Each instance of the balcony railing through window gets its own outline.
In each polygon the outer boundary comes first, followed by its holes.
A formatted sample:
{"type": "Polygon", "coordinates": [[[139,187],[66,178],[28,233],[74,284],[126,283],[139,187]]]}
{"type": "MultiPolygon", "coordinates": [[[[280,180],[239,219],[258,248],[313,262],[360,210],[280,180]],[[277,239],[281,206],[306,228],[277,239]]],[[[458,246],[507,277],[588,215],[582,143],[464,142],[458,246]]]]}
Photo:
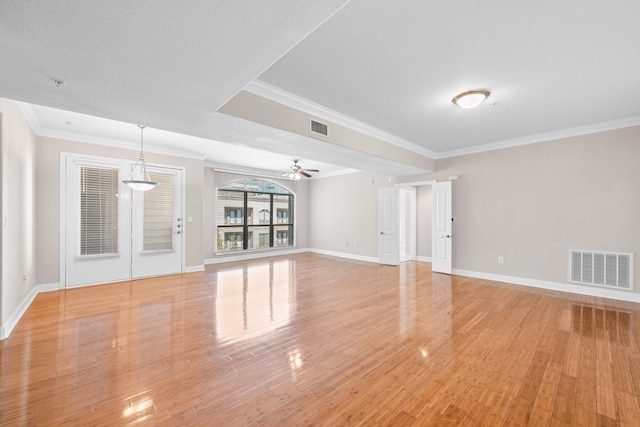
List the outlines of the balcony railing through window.
{"type": "Polygon", "coordinates": [[[282,187],[265,181],[252,180],[236,182],[218,190],[218,194],[217,253],[274,248],[272,247],[294,246],[293,234],[294,230],[293,214],[294,202],[294,195],[282,187]]]}

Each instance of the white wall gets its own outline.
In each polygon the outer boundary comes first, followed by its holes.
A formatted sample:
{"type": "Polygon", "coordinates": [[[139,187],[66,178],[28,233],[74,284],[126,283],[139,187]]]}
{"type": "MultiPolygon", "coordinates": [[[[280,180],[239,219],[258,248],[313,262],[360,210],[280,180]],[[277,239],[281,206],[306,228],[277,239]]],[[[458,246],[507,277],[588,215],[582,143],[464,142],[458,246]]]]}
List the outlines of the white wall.
{"type": "Polygon", "coordinates": [[[36,283],[35,218],[36,205],[35,192],[35,174],[36,138],[15,102],[0,98],[2,162],[1,167],[2,191],[2,239],[1,316],[2,337],[13,325],[8,324],[17,321],[21,309],[36,283]]]}
{"type": "Polygon", "coordinates": [[[367,172],[358,172],[350,174],[311,180],[310,185],[310,247],[318,250],[349,255],[353,256],[378,258],[378,188],[395,185],[395,178],[384,175],[367,172]]]}
{"type": "MultiPolygon", "coordinates": [[[[216,257],[217,234],[216,230],[217,222],[217,189],[233,182],[252,179],[256,179],[273,182],[285,188],[294,194],[295,248],[304,249],[309,248],[309,180],[292,181],[287,179],[280,179],[256,177],[248,175],[220,172],[214,172],[212,168],[206,167],[204,173],[204,258],[210,262],[217,258],[224,259],[236,254],[223,254],[216,257]]],[[[276,254],[272,249],[271,253],[276,254]]]]}
{"type": "MultiPolygon", "coordinates": [[[[135,161],[139,155],[138,151],[129,150],[93,144],[42,137],[37,137],[37,219],[37,260],[38,284],[59,283],[60,246],[60,152],[67,152],[130,160],[135,161]]],[[[185,222],[185,263],[187,269],[197,269],[203,267],[203,196],[204,164],[203,160],[164,155],[145,151],[145,159],[148,163],[185,168],[186,194],[186,206],[185,217],[192,216],[192,222],[185,222]]]]}
{"type": "Polygon", "coordinates": [[[406,182],[433,179],[445,179],[449,175],[458,175],[459,179],[453,183],[453,214],[455,218],[453,237],[453,265],[455,269],[559,283],[568,283],[568,250],[576,249],[634,253],[635,257],[634,281],[636,293],[640,292],[640,169],[640,126],[452,158],[437,161],[437,174],[409,178],[406,182]],[[505,264],[497,264],[497,256],[504,256],[505,264]]]}

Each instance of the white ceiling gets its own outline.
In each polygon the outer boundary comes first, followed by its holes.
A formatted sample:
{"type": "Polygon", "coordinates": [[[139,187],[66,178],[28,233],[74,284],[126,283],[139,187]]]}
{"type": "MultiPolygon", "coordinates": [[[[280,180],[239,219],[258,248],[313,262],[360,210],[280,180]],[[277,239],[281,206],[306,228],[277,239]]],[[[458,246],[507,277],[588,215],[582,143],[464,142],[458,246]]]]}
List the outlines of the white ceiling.
{"type": "Polygon", "coordinates": [[[635,22],[640,14],[640,1],[628,0],[612,2],[542,1],[525,4],[505,0],[442,2],[366,0],[234,1],[164,2],[160,8],[154,1],[51,2],[47,0],[0,3],[0,96],[30,103],[21,105],[38,134],[134,147],[140,141],[136,123],[145,124],[145,147],[152,151],[177,152],[207,159],[209,163],[280,171],[286,169],[293,158],[303,159],[303,166],[330,174],[353,168],[403,175],[421,172],[405,166],[215,112],[245,86],[268,86],[390,135],[390,142],[415,147],[435,158],[569,135],[640,124],[640,26],[635,22]],[[491,89],[496,105],[465,111],[450,103],[455,94],[473,88],[491,89]],[[60,88],[53,84],[56,79],[66,82],[60,88]]]}
{"type": "Polygon", "coordinates": [[[614,2],[577,0],[520,2],[505,0],[427,2],[423,1],[353,0],[338,13],[300,43],[259,77],[263,81],[422,146],[441,156],[487,144],[507,143],[529,137],[599,124],[606,128],[630,123],[639,124],[640,108],[640,1],[624,0],[614,2]],[[497,104],[492,108],[486,103],[476,110],[464,110],[454,106],[450,100],[459,92],[479,88],[490,89],[497,104]]]}

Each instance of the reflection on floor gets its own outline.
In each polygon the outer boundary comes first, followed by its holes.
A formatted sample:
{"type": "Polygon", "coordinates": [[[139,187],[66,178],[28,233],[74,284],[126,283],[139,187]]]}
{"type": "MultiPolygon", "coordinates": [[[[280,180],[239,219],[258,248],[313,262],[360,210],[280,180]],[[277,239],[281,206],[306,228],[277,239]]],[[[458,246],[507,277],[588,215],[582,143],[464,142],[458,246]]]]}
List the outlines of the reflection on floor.
{"type": "Polygon", "coordinates": [[[132,425],[417,425],[640,425],[640,306],[636,304],[533,289],[463,277],[432,274],[428,263],[411,262],[393,267],[308,254],[210,266],[203,272],[40,294],[9,338],[0,343],[0,425],[132,425]]]}

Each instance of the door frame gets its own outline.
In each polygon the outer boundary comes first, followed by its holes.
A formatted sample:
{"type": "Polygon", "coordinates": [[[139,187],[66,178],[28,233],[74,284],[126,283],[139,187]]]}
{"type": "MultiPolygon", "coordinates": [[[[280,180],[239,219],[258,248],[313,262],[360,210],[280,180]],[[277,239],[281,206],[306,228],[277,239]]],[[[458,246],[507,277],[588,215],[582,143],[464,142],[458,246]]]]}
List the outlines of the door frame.
{"type": "MultiPolygon", "coordinates": [[[[431,186],[433,190],[434,184],[441,182],[448,181],[452,183],[457,180],[457,176],[452,176],[447,179],[439,181],[435,180],[416,181],[412,182],[402,183],[396,184],[396,187],[410,187],[431,186]]],[[[433,244],[435,237],[434,233],[432,231],[431,242],[432,246],[431,263],[433,263],[433,244]]],[[[432,218],[432,222],[431,226],[433,227],[433,216],[432,218]]],[[[453,210],[451,213],[453,219],[453,210]]],[[[454,242],[452,240],[451,244],[454,242]]],[[[432,195],[433,198],[433,192],[432,195]]]]}
{"type": "Polygon", "coordinates": [[[405,235],[405,248],[405,252],[400,251],[399,256],[400,263],[408,261],[412,261],[416,260],[417,254],[417,187],[411,186],[398,186],[399,190],[400,213],[400,222],[399,237],[405,235]],[[404,214],[405,221],[401,220],[404,214]],[[405,228],[401,227],[404,222],[405,228]],[[403,199],[405,203],[402,203],[403,199]]]}
{"type": "MultiPolygon", "coordinates": [[[[74,158],[85,159],[89,161],[102,162],[120,162],[134,164],[135,153],[127,158],[99,156],[83,153],[67,152],[61,151],[59,161],[59,222],[60,229],[59,238],[59,276],[58,289],[66,289],[66,242],[66,174],[67,176],[66,164],[68,158],[74,158]]],[[[182,181],[182,200],[180,201],[183,218],[186,218],[186,180],[187,182],[186,168],[181,166],[167,165],[155,163],[147,163],[147,165],[155,167],[181,170],[183,178],[182,181]]],[[[186,233],[189,226],[187,225],[188,221],[184,220],[184,231],[181,235],[182,240],[181,267],[181,271],[184,272],[186,267],[186,233]]],[[[129,265],[129,280],[131,280],[131,256],[130,254],[129,265]]],[[[74,287],[91,286],[95,285],[81,285],[74,287]]]]}
{"type": "MultiPolygon", "coordinates": [[[[432,187],[436,180],[427,180],[423,181],[419,181],[404,183],[399,183],[394,186],[401,188],[404,187],[415,188],[417,193],[417,188],[423,186],[428,186],[432,187]]],[[[415,260],[419,259],[418,258],[417,253],[417,223],[412,236],[413,241],[412,243],[415,253],[415,260]]],[[[417,218],[417,203],[414,203],[414,209],[413,216],[417,218]]]]}

